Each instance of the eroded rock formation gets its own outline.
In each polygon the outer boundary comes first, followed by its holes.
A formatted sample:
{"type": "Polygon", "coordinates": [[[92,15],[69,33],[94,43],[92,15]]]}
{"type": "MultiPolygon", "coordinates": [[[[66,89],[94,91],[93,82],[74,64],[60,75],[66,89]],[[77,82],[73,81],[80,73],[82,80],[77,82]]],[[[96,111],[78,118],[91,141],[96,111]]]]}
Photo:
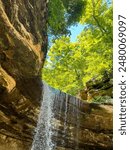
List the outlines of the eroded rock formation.
{"type": "Polygon", "coordinates": [[[58,122],[59,126],[55,129],[59,132],[55,139],[60,147],[70,150],[76,149],[76,144],[78,144],[78,149],[81,150],[112,150],[113,148],[112,141],[113,133],[112,135],[113,129],[112,131],[113,125],[113,120],[112,115],[113,109],[111,104],[102,104],[90,103],[84,102],[76,98],[61,92],[57,101],[55,110],[61,109],[61,103],[62,105],[62,109],[58,114],[57,112],[55,117],[58,122]],[[62,146],[62,141],[64,138],[65,143],[62,146]],[[64,133],[65,129],[67,131],[64,133]]]}
{"type": "Polygon", "coordinates": [[[21,142],[21,149],[27,149],[22,144],[29,146],[32,140],[32,128],[34,128],[36,124],[36,120],[37,112],[39,104],[41,97],[42,90],[41,75],[41,70],[46,53],[47,37],[46,33],[47,9],[47,4],[46,0],[36,0],[38,1],[30,0],[0,0],[0,144],[5,150],[8,146],[14,150],[20,149],[19,145],[21,142]],[[20,141],[24,141],[23,143],[20,141]]]}
{"type": "Polygon", "coordinates": [[[77,98],[52,88],[46,88],[46,85],[45,85],[43,98],[43,102],[41,106],[41,109],[36,130],[36,133],[33,144],[33,150],[43,150],[56,149],[63,150],[61,149],[70,150],[112,150],[112,105],[108,104],[86,103],[78,99],[77,98]]]}
{"type": "MultiPolygon", "coordinates": [[[[0,0],[0,150],[7,150],[8,148],[11,150],[29,150],[32,143],[34,128],[36,127],[37,117],[39,113],[40,102],[42,94],[41,69],[46,55],[47,37],[46,33],[47,15],[47,0],[41,0],[0,0]]],[[[112,149],[112,105],[104,105],[90,104],[81,102],[79,108],[81,116],[80,121],[82,122],[81,127],[79,132],[80,136],[80,144],[82,149],[92,149],[96,148],[96,150],[105,149],[112,149]]],[[[65,144],[66,149],[74,149],[70,138],[65,144]]],[[[61,125],[59,135],[62,134],[62,118],[61,119],[61,125]]],[[[64,149],[60,147],[60,135],[57,149],[64,149]]],[[[68,119],[71,123],[71,115],[68,119]]],[[[79,102],[74,100],[75,105],[79,102]]],[[[70,103],[70,110],[73,107],[70,103]]],[[[67,130],[71,132],[72,128],[67,130]]]]}

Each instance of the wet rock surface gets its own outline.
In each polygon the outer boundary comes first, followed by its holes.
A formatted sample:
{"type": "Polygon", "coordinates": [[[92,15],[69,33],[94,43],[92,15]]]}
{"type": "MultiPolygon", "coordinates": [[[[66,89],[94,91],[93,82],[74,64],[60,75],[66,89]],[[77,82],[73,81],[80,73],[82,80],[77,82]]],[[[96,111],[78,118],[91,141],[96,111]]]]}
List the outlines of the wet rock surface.
{"type": "Polygon", "coordinates": [[[76,145],[77,143],[78,147],[77,149],[84,150],[103,150],[101,149],[108,150],[112,150],[113,148],[112,144],[113,130],[113,123],[112,116],[113,108],[111,104],[105,104],[89,103],[83,102],[80,100],[76,98],[61,92],[59,99],[56,105],[56,108],[61,107],[62,102],[62,106],[61,113],[56,113],[56,114],[55,118],[58,120],[59,124],[56,130],[58,130],[58,134],[55,140],[57,141],[58,145],[59,146],[63,148],[65,147],[68,149],[76,149],[76,145]],[[64,142],[63,146],[61,143],[62,139],[64,142]],[[64,132],[65,129],[65,134],[64,132]]]}

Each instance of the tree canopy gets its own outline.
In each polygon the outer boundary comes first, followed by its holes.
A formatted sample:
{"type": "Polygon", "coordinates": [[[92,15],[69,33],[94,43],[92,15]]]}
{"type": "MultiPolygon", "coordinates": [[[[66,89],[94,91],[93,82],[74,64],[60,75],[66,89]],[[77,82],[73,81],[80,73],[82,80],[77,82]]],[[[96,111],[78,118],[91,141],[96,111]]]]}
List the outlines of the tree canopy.
{"type": "Polygon", "coordinates": [[[110,5],[107,0],[66,0],[54,0],[51,5],[51,11],[56,9],[57,14],[53,14],[52,20],[50,17],[51,28],[55,29],[55,34],[60,35],[60,37],[54,40],[52,45],[48,53],[48,59],[47,59],[43,69],[43,79],[49,83],[52,86],[70,94],[75,95],[82,89],[83,89],[88,81],[92,79],[101,80],[104,76],[105,72],[112,73],[112,37],[112,12],[113,8],[111,3],[110,5]],[[62,33],[59,31],[68,31],[68,27],[77,23],[84,24],[85,28],[78,37],[76,42],[71,42],[70,38],[66,33],[62,33]],[[58,14],[58,10],[60,11],[58,14]]]}
{"type": "Polygon", "coordinates": [[[48,23],[48,30],[49,34],[54,35],[52,36],[58,37],[62,35],[66,35],[70,34],[70,31],[68,29],[70,26],[75,24],[79,22],[80,18],[84,8],[84,0],[52,0],[49,2],[49,6],[48,23]]]}

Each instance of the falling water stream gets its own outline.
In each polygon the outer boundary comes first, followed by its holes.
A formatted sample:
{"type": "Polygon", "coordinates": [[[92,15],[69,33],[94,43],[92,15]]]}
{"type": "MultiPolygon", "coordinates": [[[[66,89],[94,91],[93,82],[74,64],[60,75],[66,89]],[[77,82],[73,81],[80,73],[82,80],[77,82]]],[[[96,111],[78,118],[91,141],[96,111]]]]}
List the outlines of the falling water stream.
{"type": "Polygon", "coordinates": [[[54,89],[50,87],[44,82],[43,87],[44,88],[43,93],[43,98],[42,102],[39,116],[37,126],[35,130],[35,134],[31,150],[57,150],[58,145],[59,146],[63,148],[65,148],[68,144],[69,146],[68,142],[72,145],[74,150],[78,150],[78,134],[79,136],[78,129],[80,124],[79,123],[79,116],[78,109],[75,107],[77,104],[76,98],[74,98],[66,94],[54,89]],[[70,142],[74,137],[74,143],[72,143],[70,142]]]}

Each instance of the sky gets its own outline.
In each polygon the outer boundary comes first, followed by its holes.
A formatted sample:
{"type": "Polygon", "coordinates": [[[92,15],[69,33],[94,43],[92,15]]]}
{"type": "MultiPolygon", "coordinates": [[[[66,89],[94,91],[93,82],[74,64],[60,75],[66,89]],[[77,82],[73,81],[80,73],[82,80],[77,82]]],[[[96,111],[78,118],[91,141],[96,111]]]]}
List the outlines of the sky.
{"type": "MultiPolygon", "coordinates": [[[[71,39],[71,42],[75,42],[77,37],[81,32],[84,28],[86,26],[79,24],[76,26],[77,25],[73,26],[72,26],[69,28],[71,32],[71,37],[70,35],[71,39]]],[[[112,0],[107,0],[108,4],[111,4],[112,2],[112,0]]]]}
{"type": "MultiPolygon", "coordinates": [[[[71,32],[70,38],[71,42],[76,42],[77,37],[83,30],[85,26],[85,25],[78,24],[74,26],[71,26],[69,29],[71,32]]],[[[49,40],[50,47],[52,45],[51,41],[51,37],[49,40]]]]}
{"type": "Polygon", "coordinates": [[[77,37],[81,32],[84,28],[84,25],[78,24],[78,25],[70,27],[71,34],[70,38],[71,36],[71,42],[75,42],[77,37]]]}

